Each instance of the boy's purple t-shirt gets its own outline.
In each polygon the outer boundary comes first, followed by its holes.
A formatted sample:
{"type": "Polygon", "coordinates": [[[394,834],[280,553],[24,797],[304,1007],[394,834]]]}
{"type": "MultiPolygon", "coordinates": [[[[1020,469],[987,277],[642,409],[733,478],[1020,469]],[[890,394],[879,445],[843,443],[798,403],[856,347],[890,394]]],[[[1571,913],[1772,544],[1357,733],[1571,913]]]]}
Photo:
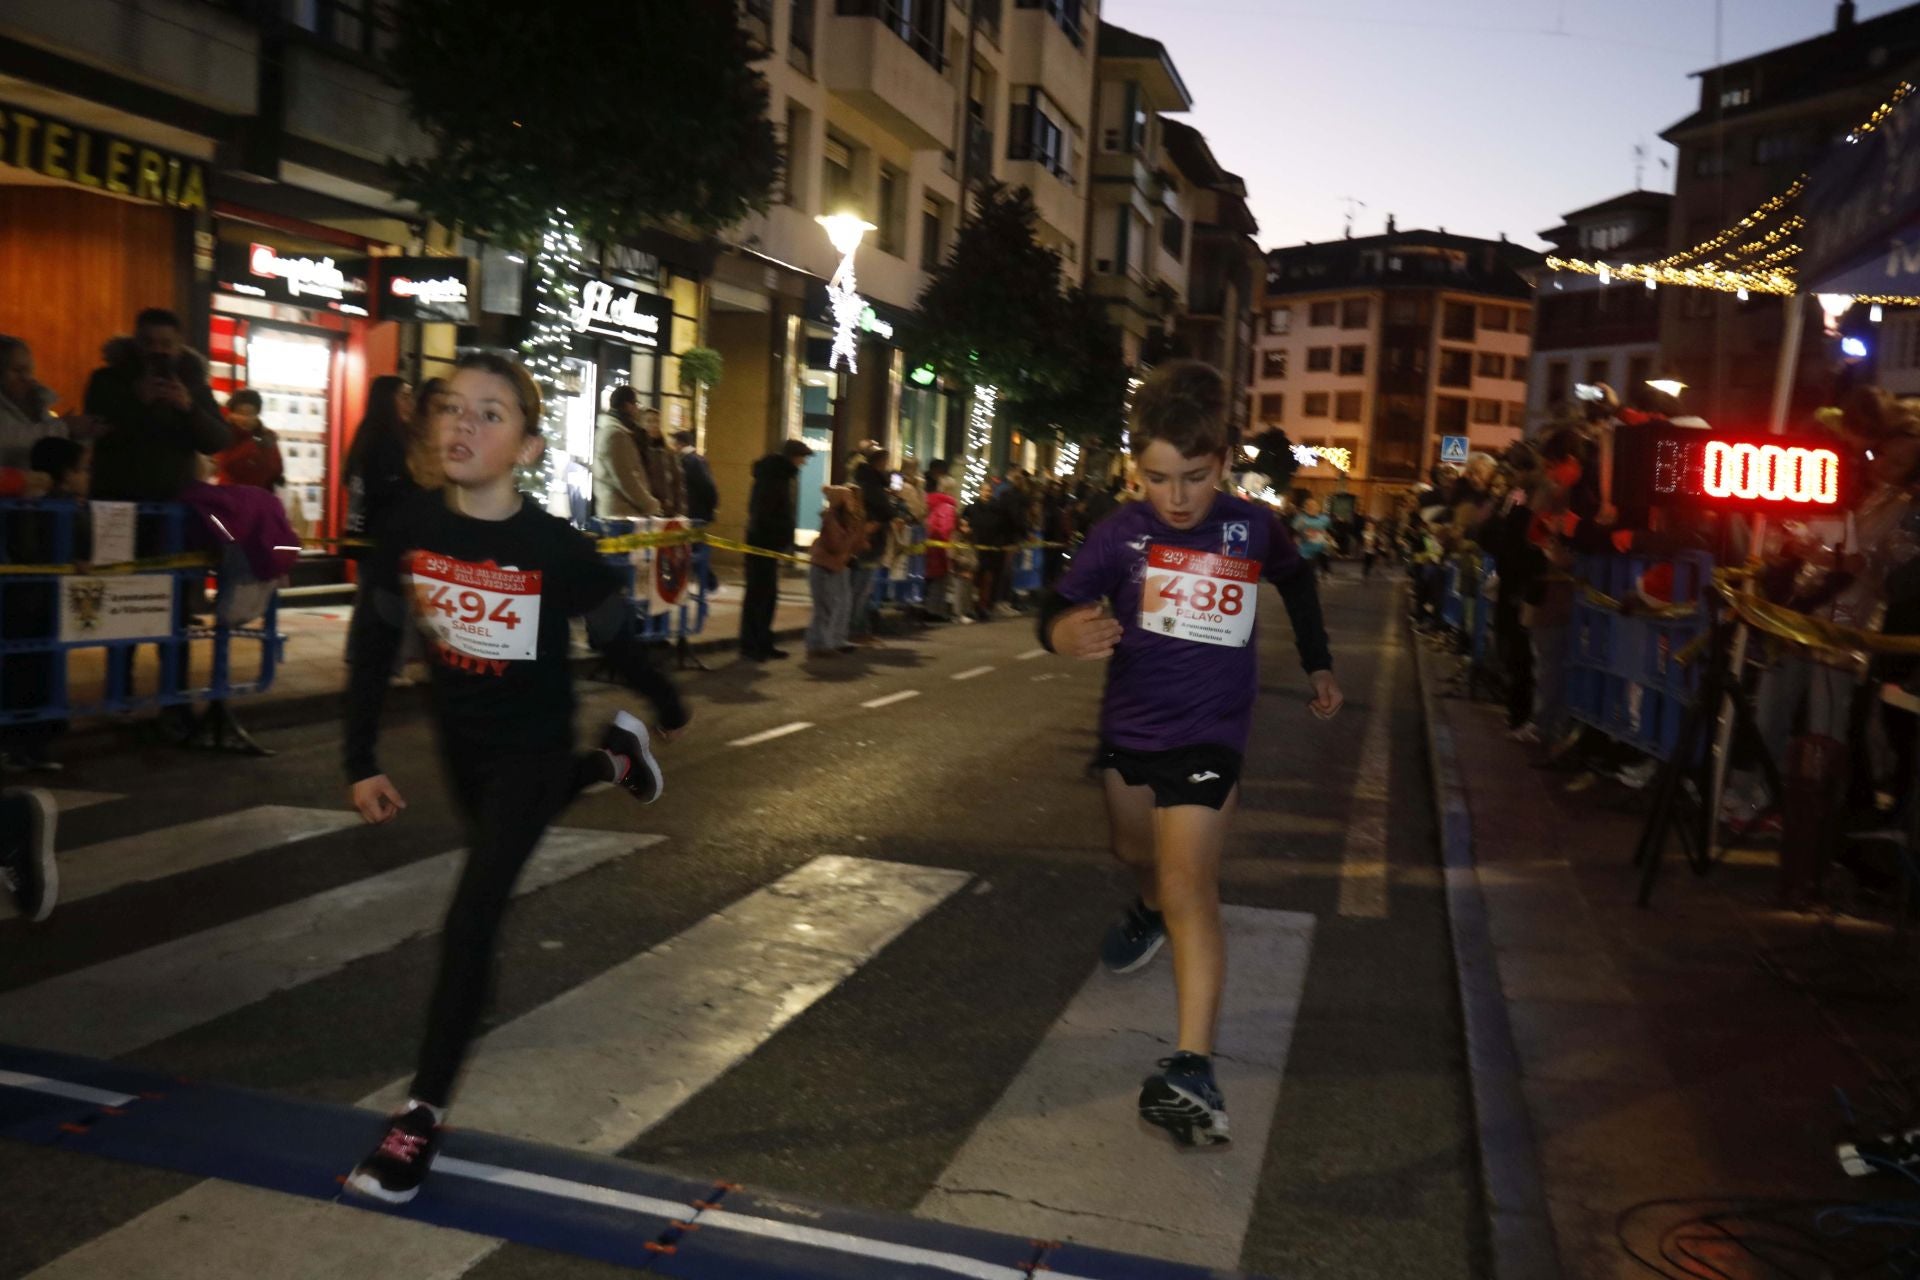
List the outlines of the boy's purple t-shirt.
{"type": "Polygon", "coordinates": [[[1054,589],[1060,599],[1075,605],[1106,599],[1125,630],[1109,663],[1101,719],[1101,739],[1107,746],[1136,751],[1163,751],[1199,745],[1222,745],[1244,754],[1258,685],[1258,642],[1235,648],[1161,635],[1138,625],[1149,548],[1156,545],[1252,559],[1261,563],[1260,576],[1278,584],[1304,571],[1313,581],[1291,536],[1268,507],[1222,493],[1198,526],[1176,531],[1159,519],[1149,501],[1129,502],[1093,528],[1054,589]]]}

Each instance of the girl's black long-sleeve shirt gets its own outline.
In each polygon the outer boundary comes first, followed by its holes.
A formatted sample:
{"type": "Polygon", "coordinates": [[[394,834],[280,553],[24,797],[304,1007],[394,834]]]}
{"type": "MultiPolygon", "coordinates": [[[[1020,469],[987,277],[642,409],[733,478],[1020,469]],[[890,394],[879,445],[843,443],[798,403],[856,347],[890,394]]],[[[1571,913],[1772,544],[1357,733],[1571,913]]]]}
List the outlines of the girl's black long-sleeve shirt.
{"type": "Polygon", "coordinates": [[[405,625],[418,625],[425,634],[432,669],[431,704],[443,743],[453,750],[517,754],[573,749],[575,702],[570,669],[570,618],[585,617],[590,644],[608,658],[623,681],[654,703],[667,730],[684,725],[689,717],[671,680],[652,665],[619,576],[584,535],[527,499],[516,514],[500,522],[476,519],[450,511],[440,493],[421,494],[397,510],[362,567],[368,594],[354,617],[349,639],[350,679],[346,711],[345,764],[350,782],[381,774],[374,750],[381,708],[405,625]]]}

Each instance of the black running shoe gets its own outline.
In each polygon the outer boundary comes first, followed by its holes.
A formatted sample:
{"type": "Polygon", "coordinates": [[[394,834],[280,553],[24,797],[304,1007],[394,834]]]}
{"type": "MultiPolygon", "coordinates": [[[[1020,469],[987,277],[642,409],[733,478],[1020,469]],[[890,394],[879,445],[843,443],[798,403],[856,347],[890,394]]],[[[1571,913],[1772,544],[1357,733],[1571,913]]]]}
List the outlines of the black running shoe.
{"type": "Polygon", "coordinates": [[[0,889],[11,895],[20,914],[32,922],[44,921],[51,913],[58,898],[58,877],[54,848],[58,809],[51,794],[38,788],[7,788],[0,800],[0,889]]]}
{"type": "Polygon", "coordinates": [[[1144,1081],[1138,1105],[1142,1119],[1169,1132],[1181,1145],[1194,1146],[1227,1143],[1231,1137],[1222,1093],[1217,1086],[1209,1058],[1183,1051],[1159,1062],[1160,1072],[1144,1081]]]}
{"type": "Polygon", "coordinates": [[[378,1146],[354,1168],[345,1185],[354,1192],[390,1204],[405,1204],[416,1196],[429,1171],[440,1141],[440,1128],[428,1107],[417,1104],[393,1116],[378,1146]]]}
{"type": "Polygon", "coordinates": [[[1137,897],[1121,917],[1107,929],[1101,945],[1101,962],[1114,974],[1132,973],[1150,962],[1166,940],[1164,921],[1160,913],[1148,909],[1137,897]]]}
{"type": "Polygon", "coordinates": [[[620,784],[645,804],[651,804],[660,797],[665,787],[662,772],[650,749],[650,737],[645,725],[629,713],[619,710],[603,735],[601,747],[612,755],[627,758],[629,766],[620,784]]]}

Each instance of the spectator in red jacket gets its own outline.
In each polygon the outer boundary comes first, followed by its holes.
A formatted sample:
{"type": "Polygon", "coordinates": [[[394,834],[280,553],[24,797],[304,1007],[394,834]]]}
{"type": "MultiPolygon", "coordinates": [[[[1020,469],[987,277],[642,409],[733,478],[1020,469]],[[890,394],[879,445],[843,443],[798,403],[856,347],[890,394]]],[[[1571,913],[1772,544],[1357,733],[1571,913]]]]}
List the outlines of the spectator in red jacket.
{"type": "Polygon", "coordinates": [[[263,402],[259,392],[244,387],[232,393],[226,404],[227,420],[233,434],[233,443],[215,457],[220,483],[274,489],[284,482],[284,465],[276,433],[264,426],[261,417],[263,402]]]}

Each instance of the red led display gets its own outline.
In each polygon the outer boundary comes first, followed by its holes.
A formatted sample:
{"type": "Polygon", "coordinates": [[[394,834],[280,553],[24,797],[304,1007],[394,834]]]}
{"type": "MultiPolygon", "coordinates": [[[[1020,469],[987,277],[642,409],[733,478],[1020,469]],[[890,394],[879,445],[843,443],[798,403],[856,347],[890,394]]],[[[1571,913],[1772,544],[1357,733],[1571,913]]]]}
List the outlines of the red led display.
{"type": "Polygon", "coordinates": [[[1844,509],[1850,497],[1851,466],[1844,448],[1828,438],[1780,436],[1726,436],[1706,431],[1664,428],[1623,431],[1617,438],[1615,461],[1615,502],[1636,505],[1774,510],[1807,514],[1844,509]]]}

